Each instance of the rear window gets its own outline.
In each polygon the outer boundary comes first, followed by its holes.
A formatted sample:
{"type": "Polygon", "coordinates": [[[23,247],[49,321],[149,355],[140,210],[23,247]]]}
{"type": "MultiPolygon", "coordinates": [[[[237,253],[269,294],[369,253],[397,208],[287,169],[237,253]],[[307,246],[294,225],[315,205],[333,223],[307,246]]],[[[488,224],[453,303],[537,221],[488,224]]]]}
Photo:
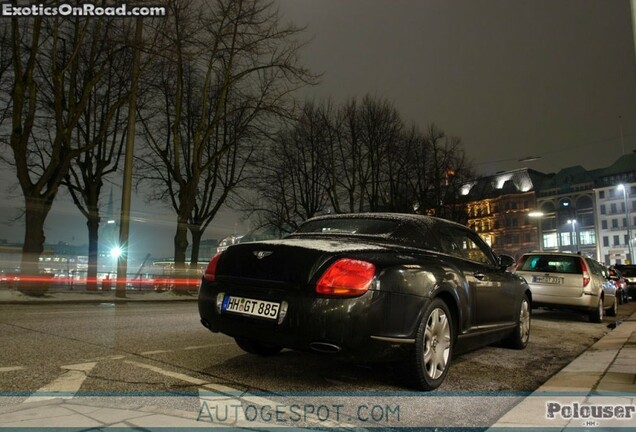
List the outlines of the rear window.
{"type": "Polygon", "coordinates": [[[325,219],[306,222],[298,229],[297,233],[341,234],[385,235],[389,235],[394,232],[399,224],[398,221],[391,220],[352,218],[339,218],[337,219],[325,219]]]}
{"type": "Polygon", "coordinates": [[[623,275],[624,276],[628,277],[632,277],[636,276],[636,266],[616,266],[619,271],[621,271],[623,275]]]}
{"type": "Polygon", "coordinates": [[[528,255],[523,258],[518,270],[523,271],[546,272],[555,273],[578,274],[582,274],[581,263],[581,259],[577,256],[562,256],[540,255],[528,255]]]}

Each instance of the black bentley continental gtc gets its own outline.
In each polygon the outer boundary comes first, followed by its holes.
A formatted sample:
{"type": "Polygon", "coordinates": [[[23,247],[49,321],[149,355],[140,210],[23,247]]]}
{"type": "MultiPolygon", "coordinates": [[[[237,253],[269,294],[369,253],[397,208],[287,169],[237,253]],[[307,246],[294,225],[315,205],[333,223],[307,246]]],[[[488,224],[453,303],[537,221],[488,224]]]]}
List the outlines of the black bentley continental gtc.
{"type": "Polygon", "coordinates": [[[477,234],[464,226],[437,218],[416,215],[368,213],[316,217],[307,221],[294,233],[283,239],[238,244],[213,257],[204,274],[199,293],[199,310],[202,324],[212,331],[232,336],[243,350],[257,355],[274,355],[284,348],[311,351],[356,360],[403,360],[406,366],[404,371],[420,390],[436,389],[445,379],[452,355],[501,340],[509,347],[522,350],[527,345],[530,333],[531,293],[525,281],[505,270],[515,262],[510,256],[496,256],[477,234]]]}

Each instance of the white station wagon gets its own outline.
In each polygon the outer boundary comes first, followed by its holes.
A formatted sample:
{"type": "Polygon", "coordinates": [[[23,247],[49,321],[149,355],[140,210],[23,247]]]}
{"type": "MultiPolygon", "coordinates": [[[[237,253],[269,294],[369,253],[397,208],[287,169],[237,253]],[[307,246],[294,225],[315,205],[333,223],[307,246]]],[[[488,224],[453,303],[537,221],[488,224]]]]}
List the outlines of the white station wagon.
{"type": "Polygon", "coordinates": [[[592,259],[578,255],[569,253],[535,252],[523,255],[519,261],[514,272],[525,279],[530,287],[534,306],[580,310],[589,313],[591,322],[601,323],[605,312],[610,316],[616,316],[617,310],[617,304],[615,296],[616,288],[607,278],[608,274],[600,263],[592,259]]]}

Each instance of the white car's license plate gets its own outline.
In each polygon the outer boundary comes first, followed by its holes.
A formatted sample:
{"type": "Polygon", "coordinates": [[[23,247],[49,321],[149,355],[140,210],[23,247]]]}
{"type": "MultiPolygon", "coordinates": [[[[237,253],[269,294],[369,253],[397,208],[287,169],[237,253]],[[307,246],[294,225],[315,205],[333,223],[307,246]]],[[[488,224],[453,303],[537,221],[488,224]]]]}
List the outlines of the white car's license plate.
{"type": "Polygon", "coordinates": [[[226,295],[221,308],[223,312],[231,312],[246,315],[270,319],[277,319],[280,306],[280,303],[259,300],[233,296],[226,295]]]}
{"type": "Polygon", "coordinates": [[[560,277],[546,276],[534,276],[533,278],[533,282],[537,283],[556,284],[563,284],[564,279],[560,277]]]}

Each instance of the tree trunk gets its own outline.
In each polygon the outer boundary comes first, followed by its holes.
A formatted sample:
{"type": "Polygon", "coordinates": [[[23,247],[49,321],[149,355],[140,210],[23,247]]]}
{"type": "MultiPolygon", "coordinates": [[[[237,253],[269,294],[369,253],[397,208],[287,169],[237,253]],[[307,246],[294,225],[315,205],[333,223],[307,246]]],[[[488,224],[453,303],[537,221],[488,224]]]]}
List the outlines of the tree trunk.
{"type": "Polygon", "coordinates": [[[174,253],[175,271],[177,272],[177,276],[182,276],[185,272],[186,252],[188,244],[189,245],[188,241],[187,236],[188,229],[187,228],[188,224],[182,220],[178,220],[175,234],[174,239],[174,253]]]}
{"type": "Polygon", "coordinates": [[[52,203],[48,200],[37,197],[27,197],[25,200],[26,207],[25,216],[26,221],[24,242],[23,246],[21,264],[21,274],[27,278],[20,286],[20,291],[36,294],[40,294],[46,291],[50,281],[42,279],[39,269],[39,259],[43,252],[45,239],[44,230],[44,222],[50,210],[52,203]]]}
{"type": "Polygon", "coordinates": [[[200,247],[201,239],[203,234],[203,230],[201,230],[199,226],[190,226],[190,231],[192,238],[192,248],[190,261],[190,265],[191,269],[196,269],[198,264],[199,258],[200,247]]]}
{"type": "Polygon", "coordinates": [[[97,291],[97,276],[98,254],[98,246],[99,232],[98,234],[100,219],[99,215],[92,210],[87,220],[89,243],[88,260],[87,283],[86,287],[88,291],[97,291]]]}

